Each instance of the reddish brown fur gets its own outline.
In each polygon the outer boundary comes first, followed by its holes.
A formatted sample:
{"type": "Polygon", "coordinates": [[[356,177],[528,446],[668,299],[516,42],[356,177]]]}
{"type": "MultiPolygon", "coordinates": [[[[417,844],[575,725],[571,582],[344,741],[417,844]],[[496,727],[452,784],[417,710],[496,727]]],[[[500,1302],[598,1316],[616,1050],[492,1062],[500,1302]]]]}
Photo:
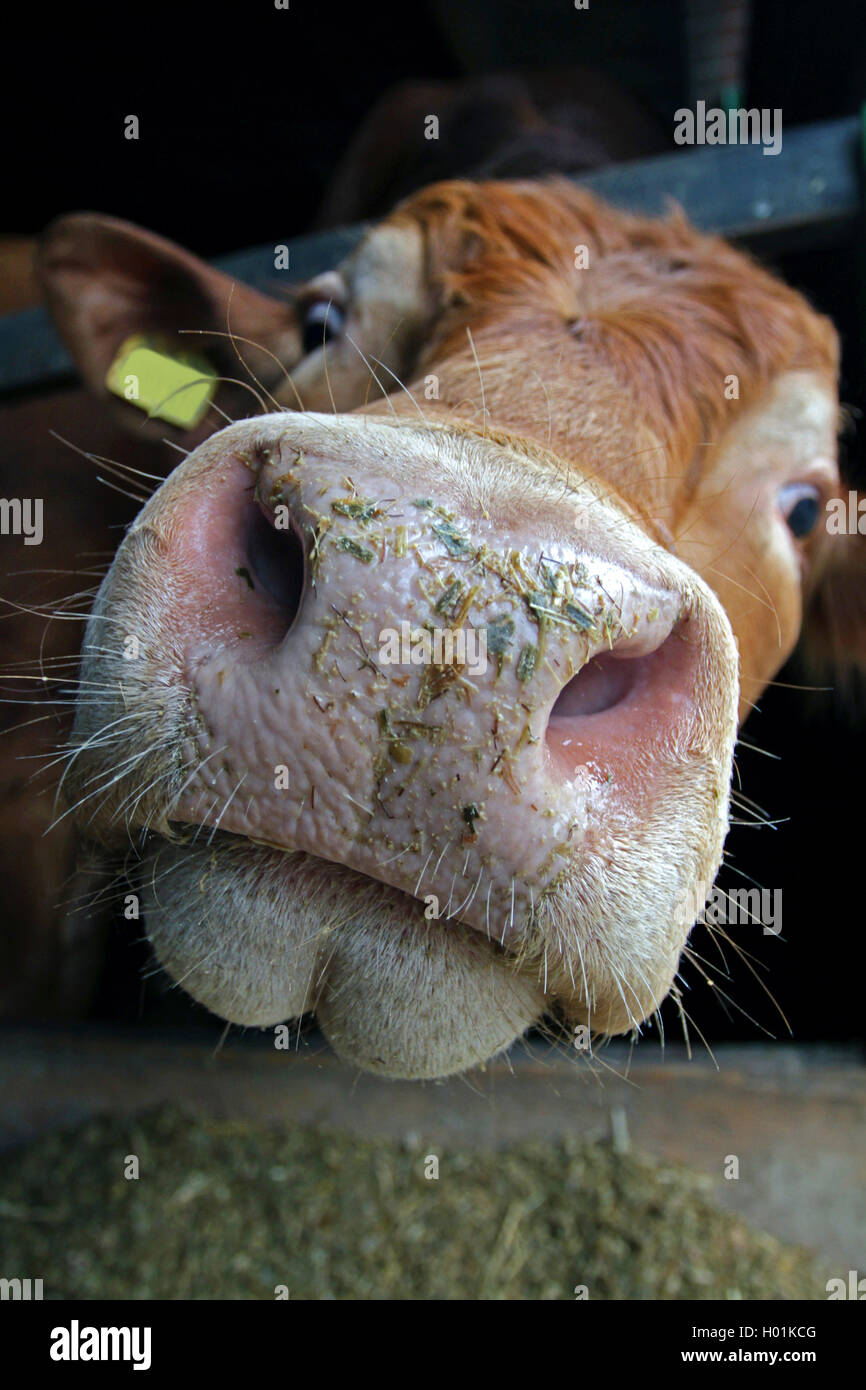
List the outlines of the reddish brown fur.
{"type": "MultiPolygon", "coordinates": [[[[699,237],[678,210],[663,222],[632,216],[601,203],[563,179],[536,186],[499,184],[493,201],[489,187],[460,182],[440,184],[413,198],[393,220],[420,223],[432,258],[431,279],[444,285],[448,301],[418,369],[424,371],[464,351],[467,325],[478,343],[487,328],[500,327],[505,312],[513,334],[561,336],[564,323],[579,336],[570,360],[588,369],[603,361],[632,400],[635,418],[665,444],[669,470],[684,478],[683,505],[692,494],[706,456],[699,445],[718,436],[731,422],[731,406],[719,386],[730,373],[740,377],[740,410],[759,399],[775,376],[786,370],[811,369],[835,383],[838,367],[838,341],[831,321],[815,313],[802,297],[717,238],[699,237]],[[581,296],[568,248],[586,244],[592,269],[581,296]]],[[[525,372],[525,358],[515,353],[514,372],[525,372]]]]}

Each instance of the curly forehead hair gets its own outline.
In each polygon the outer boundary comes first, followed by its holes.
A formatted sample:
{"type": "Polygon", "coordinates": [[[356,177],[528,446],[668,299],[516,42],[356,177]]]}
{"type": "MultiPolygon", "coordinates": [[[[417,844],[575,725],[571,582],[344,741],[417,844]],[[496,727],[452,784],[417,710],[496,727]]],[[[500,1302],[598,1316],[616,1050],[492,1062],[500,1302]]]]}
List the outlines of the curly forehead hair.
{"type": "Polygon", "coordinates": [[[474,332],[495,321],[504,332],[568,334],[567,371],[575,373],[603,362],[620,384],[637,416],[665,446],[672,463],[688,470],[702,441],[716,438],[732,421],[732,411],[752,403],[780,372],[809,368],[835,385],[839,356],[837,335],[829,319],[815,312],[803,297],[719,238],[698,233],[677,208],[663,222],[630,215],[598,202],[591,194],[559,178],[536,183],[441,183],[411,198],[399,208],[394,221],[414,221],[424,235],[434,323],[427,361],[453,353],[469,324],[474,332]],[[738,405],[725,397],[725,380],[738,377],[738,405]]]}

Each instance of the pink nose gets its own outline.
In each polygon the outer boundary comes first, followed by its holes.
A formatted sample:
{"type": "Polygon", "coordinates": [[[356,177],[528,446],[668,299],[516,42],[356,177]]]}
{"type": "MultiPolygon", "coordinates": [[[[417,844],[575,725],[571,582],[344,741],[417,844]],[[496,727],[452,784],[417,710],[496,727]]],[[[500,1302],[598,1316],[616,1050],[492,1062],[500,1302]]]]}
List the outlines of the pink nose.
{"type": "Polygon", "coordinates": [[[425,901],[435,917],[459,919],[509,947],[531,939],[546,903],[588,848],[606,844],[605,808],[650,795],[654,760],[701,735],[700,688],[709,668],[706,614],[700,594],[658,574],[648,540],[620,516],[630,547],[549,505],[513,511],[507,522],[472,498],[472,478],[415,457],[412,434],[389,436],[406,454],[383,451],[381,431],[361,419],[348,447],[332,422],[328,450],[310,448],[283,417],[271,417],[256,444],[225,450],[216,466],[174,506],[169,555],[172,627],[179,635],[196,717],[184,761],[191,769],[172,816],[341,863],[425,901]]]}

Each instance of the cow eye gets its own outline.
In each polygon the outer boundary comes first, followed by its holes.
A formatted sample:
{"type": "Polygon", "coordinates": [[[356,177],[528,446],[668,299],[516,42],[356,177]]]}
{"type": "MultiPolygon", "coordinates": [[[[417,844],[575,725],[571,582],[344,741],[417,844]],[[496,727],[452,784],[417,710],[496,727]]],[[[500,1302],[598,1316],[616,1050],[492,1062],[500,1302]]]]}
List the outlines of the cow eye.
{"type": "Polygon", "coordinates": [[[303,348],[305,355],[311,353],[342,334],[345,324],[345,314],[342,308],[331,299],[318,299],[309,302],[303,312],[302,330],[303,348]]]}
{"type": "Polygon", "coordinates": [[[782,489],[779,498],[779,504],[790,531],[795,538],[802,539],[811,534],[817,524],[821,514],[821,493],[816,487],[805,484],[791,484],[782,489]]]}

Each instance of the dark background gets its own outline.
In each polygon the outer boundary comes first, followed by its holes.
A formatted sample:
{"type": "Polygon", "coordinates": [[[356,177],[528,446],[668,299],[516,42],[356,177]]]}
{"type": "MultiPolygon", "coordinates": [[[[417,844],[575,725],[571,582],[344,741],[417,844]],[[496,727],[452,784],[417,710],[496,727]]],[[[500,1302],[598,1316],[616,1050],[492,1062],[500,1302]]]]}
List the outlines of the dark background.
{"type": "MultiPolygon", "coordinates": [[[[682,6],[643,0],[591,0],[589,11],[577,13],[570,0],[430,0],[334,5],[292,0],[290,11],[276,11],[271,0],[217,7],[157,1],[145,4],[34,9],[15,37],[8,29],[3,82],[3,176],[7,200],[4,231],[35,235],[56,213],[86,207],[130,218],[209,256],[306,231],[334,166],[365,113],[388,86],[407,78],[446,78],[523,66],[580,63],[621,81],[668,131],[676,108],[688,101],[682,6]],[[141,140],[123,139],[123,117],[140,116],[141,140]]],[[[761,973],[801,1038],[863,1038],[863,899],[866,877],[860,790],[864,766],[863,701],[843,711],[834,694],[778,688],[768,690],[743,737],[779,755],[778,762],[741,749],[737,760],[744,791],[783,823],[775,829],[733,828],[728,845],[730,860],[765,887],[783,889],[783,939],[763,938],[758,927],[734,929],[738,943],[765,963],[761,973]]],[[[856,113],[866,95],[866,7],[833,0],[756,0],[744,104],[783,109],[785,127],[856,113]]],[[[850,477],[863,482],[861,410],[866,406],[865,370],[862,227],[846,244],[787,253],[774,266],[838,323],[844,342],[842,399],[854,407],[858,430],[845,444],[850,477]]],[[[735,1013],[729,1022],[715,992],[691,969],[688,1010],[712,1040],[785,1033],[778,1014],[741,962],[727,952],[735,983],[712,971],[754,1022],[735,1013]]],[[[141,943],[117,935],[96,1011],[103,1017],[163,1016],[178,1004],[157,977],[140,986],[141,943]]],[[[705,932],[699,929],[692,942],[706,957],[714,954],[705,932]]],[[[681,1032],[670,1002],[664,1012],[669,1037],[681,1032]]],[[[803,675],[790,663],[779,681],[798,683],[803,675]]],[[[202,1010],[188,1007],[203,1026],[220,1027],[202,1010]]],[[[730,873],[721,882],[730,888],[748,881],[730,873]]]]}
{"type": "MultiPolygon", "coordinates": [[[[148,0],[147,4],[103,6],[86,2],[68,6],[33,6],[20,40],[8,42],[3,66],[4,180],[9,198],[4,231],[37,233],[55,213],[84,207],[131,218],[208,256],[305,231],[337,159],[368,110],[387,87],[405,79],[449,78],[501,69],[575,63],[602,71],[639,97],[666,130],[688,95],[682,6],[674,0],[591,0],[588,11],[576,12],[570,0],[381,0],[373,4],[291,0],[289,11],[276,11],[272,0],[218,5],[148,0]],[[141,140],[125,141],[122,118],[132,112],[141,118],[141,140]]],[[[866,96],[866,7],[849,0],[754,0],[745,97],[749,105],[783,108],[785,126],[856,113],[866,96]]]]}

